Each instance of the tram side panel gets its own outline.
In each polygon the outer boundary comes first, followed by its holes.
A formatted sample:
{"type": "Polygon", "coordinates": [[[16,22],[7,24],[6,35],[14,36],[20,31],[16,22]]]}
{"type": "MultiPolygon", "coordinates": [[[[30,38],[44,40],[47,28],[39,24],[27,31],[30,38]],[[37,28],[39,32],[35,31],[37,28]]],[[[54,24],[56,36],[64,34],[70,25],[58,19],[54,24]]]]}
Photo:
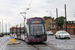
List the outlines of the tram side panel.
{"type": "Polygon", "coordinates": [[[14,37],[16,38],[16,31],[15,27],[11,27],[13,28],[10,28],[10,36],[11,38],[14,37]]]}
{"type": "Polygon", "coordinates": [[[21,30],[21,39],[24,40],[25,40],[24,35],[25,35],[24,32],[24,27],[22,27],[21,30]]]}

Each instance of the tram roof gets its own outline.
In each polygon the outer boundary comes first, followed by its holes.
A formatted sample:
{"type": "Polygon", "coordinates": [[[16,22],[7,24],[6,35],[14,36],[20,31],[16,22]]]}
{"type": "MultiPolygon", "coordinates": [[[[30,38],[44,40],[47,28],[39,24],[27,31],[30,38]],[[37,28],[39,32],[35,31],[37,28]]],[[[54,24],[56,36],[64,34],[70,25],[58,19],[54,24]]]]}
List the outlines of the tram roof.
{"type": "Polygon", "coordinates": [[[36,20],[44,20],[44,18],[39,17],[35,17],[33,18],[28,18],[27,21],[36,20]]]}

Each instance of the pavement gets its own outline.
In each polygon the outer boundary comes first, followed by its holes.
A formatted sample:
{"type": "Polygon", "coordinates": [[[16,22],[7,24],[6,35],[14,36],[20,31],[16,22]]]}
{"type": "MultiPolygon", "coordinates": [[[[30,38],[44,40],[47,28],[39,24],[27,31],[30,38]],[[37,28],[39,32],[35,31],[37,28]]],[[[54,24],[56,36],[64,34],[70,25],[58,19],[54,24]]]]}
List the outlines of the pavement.
{"type": "Polygon", "coordinates": [[[75,38],[75,35],[71,35],[71,37],[75,38]]]}

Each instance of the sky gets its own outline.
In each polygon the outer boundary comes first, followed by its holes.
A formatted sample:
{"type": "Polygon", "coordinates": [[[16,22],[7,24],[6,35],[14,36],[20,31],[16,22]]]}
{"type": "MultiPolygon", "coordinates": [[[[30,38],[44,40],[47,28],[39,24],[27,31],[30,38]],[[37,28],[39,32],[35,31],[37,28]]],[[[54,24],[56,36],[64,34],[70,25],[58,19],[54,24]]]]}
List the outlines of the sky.
{"type": "Polygon", "coordinates": [[[2,26],[2,19],[3,21],[4,27],[5,29],[5,24],[9,25],[8,26],[8,28],[17,24],[19,24],[23,22],[24,20],[22,19],[24,19],[22,15],[19,13],[24,12],[26,12],[26,18],[39,17],[50,16],[50,12],[51,12],[51,16],[55,18],[56,18],[56,8],[58,8],[58,16],[65,16],[65,15],[64,11],[65,13],[64,8],[64,4],[66,4],[67,14],[67,20],[74,21],[75,21],[75,14],[74,16],[75,12],[75,5],[74,7],[75,3],[75,0],[0,0],[0,21],[2,26]],[[29,10],[26,9],[29,8],[29,10]]]}

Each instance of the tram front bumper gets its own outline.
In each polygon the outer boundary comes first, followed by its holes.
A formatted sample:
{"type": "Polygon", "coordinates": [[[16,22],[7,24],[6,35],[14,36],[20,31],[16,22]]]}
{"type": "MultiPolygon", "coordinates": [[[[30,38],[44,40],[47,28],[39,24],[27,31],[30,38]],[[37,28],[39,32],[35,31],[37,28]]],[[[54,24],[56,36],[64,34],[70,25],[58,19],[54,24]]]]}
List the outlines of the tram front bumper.
{"type": "Polygon", "coordinates": [[[46,41],[47,38],[29,38],[29,42],[41,42],[46,41]]]}

